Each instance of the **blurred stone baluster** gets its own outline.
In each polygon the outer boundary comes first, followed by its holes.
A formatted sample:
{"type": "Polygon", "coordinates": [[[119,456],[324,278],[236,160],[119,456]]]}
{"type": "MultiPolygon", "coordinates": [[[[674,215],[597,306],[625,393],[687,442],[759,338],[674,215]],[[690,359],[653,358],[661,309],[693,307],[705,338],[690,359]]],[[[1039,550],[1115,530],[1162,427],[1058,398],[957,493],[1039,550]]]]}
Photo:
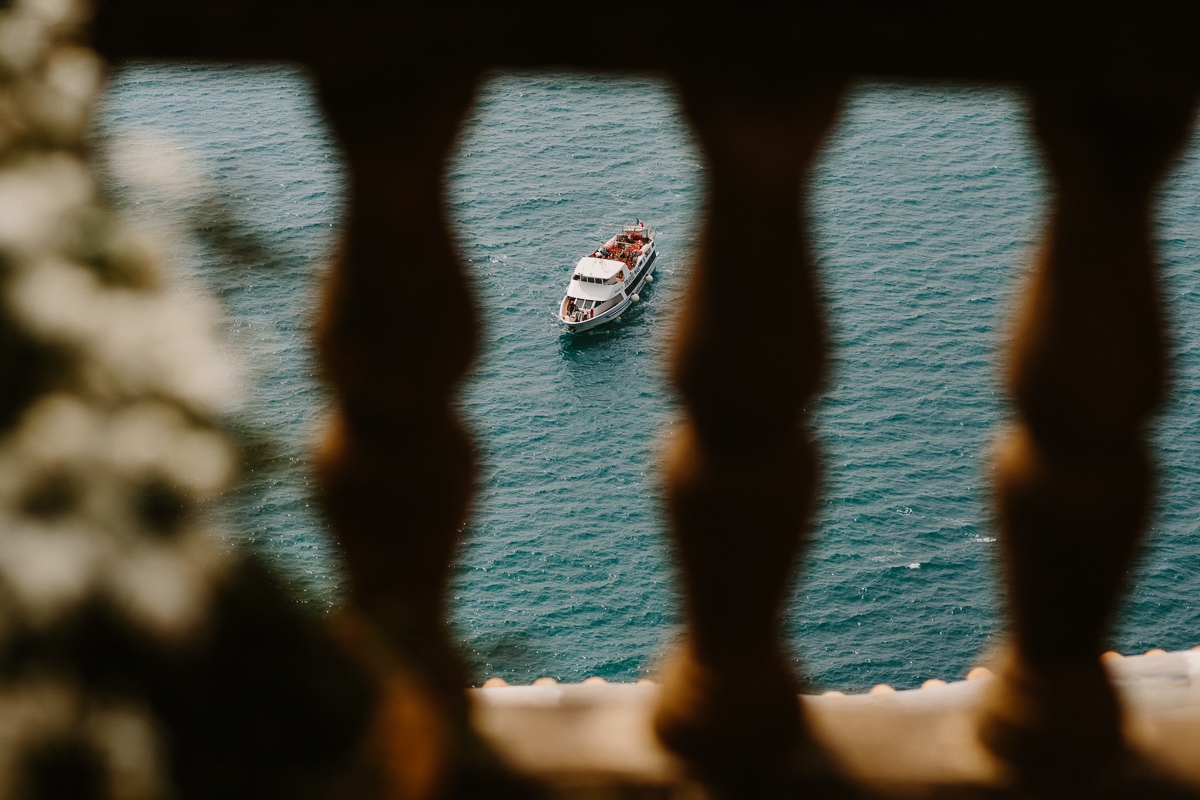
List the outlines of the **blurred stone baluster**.
{"type": "Polygon", "coordinates": [[[336,391],[336,417],[317,460],[325,508],[342,551],[350,579],[349,607],[365,614],[385,634],[407,673],[417,675],[381,723],[394,748],[395,768],[410,797],[436,790],[447,759],[460,757],[466,730],[465,672],[447,636],[444,602],[449,573],[473,489],[474,451],[451,402],[476,350],[477,311],[453,247],[442,205],[443,166],[474,93],[475,74],[443,75],[437,80],[416,80],[394,65],[339,71],[342,61],[317,70],[323,103],[341,144],[349,172],[349,214],[339,256],[325,294],[318,336],[323,370],[336,391]]]}
{"type": "Polygon", "coordinates": [[[683,81],[683,101],[707,159],[709,179],[707,217],[702,250],[697,254],[675,348],[672,377],[687,410],[687,419],[670,449],[666,482],[667,503],[684,590],[687,619],[687,642],[666,674],[655,726],[664,744],[716,777],[762,773],[807,742],[797,700],[798,685],[778,636],[779,613],[808,524],[817,480],[817,456],[802,414],[822,379],[825,341],[806,228],[803,189],[807,171],[836,112],[840,86],[814,86],[788,94],[698,78],[683,81]]]}
{"type": "Polygon", "coordinates": [[[982,736],[992,750],[1013,768],[1016,781],[1042,787],[1088,788],[1090,780],[1107,781],[1130,767],[1120,735],[1120,710],[1098,658],[1130,558],[1145,522],[1153,478],[1143,433],[1164,389],[1164,342],[1151,236],[1154,187],[1187,130],[1191,112],[1191,90],[1164,84],[1088,92],[1037,85],[1032,92],[1034,122],[1054,181],[1053,211],[1020,316],[1009,369],[1009,383],[1020,418],[998,457],[998,503],[1014,642],[984,714],[982,736]]]}

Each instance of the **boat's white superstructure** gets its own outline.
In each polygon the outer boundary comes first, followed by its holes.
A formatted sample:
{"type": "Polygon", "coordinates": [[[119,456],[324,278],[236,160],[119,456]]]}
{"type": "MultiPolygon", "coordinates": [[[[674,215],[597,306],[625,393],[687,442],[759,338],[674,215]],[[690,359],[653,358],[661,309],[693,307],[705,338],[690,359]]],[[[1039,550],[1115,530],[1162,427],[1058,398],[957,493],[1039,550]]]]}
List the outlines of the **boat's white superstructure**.
{"type": "Polygon", "coordinates": [[[569,332],[584,331],[615,319],[639,299],[639,294],[647,283],[651,282],[657,254],[655,243],[656,230],[639,221],[636,225],[624,225],[622,231],[576,265],[556,315],[569,332]]]}

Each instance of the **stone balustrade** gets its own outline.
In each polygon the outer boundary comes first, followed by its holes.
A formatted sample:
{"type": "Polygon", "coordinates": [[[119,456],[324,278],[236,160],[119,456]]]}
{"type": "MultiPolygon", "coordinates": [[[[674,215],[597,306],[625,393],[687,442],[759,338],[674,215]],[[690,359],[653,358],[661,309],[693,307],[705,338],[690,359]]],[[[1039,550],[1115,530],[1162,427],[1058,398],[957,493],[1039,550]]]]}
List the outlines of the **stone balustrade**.
{"type": "Polygon", "coordinates": [[[296,61],[311,70],[349,171],[349,221],[322,310],[318,340],[325,373],[336,394],[336,419],[318,455],[323,501],[344,554],[352,588],[347,612],[322,628],[354,656],[376,690],[357,757],[373,764],[372,780],[342,792],[353,797],[536,796],[538,784],[587,796],[625,786],[697,796],[849,795],[859,786],[980,788],[1038,794],[1166,792],[1171,781],[1200,781],[1196,653],[1101,663],[1098,658],[1150,501],[1153,465],[1143,437],[1167,379],[1151,229],[1153,192],[1192,120],[1200,73],[1200,13],[1180,3],[1017,4],[1001,9],[912,2],[817,12],[714,7],[414,4],[105,0],[91,23],[96,48],[111,61],[138,58],[296,61]],[[444,163],[485,70],[509,67],[662,72],[674,80],[709,168],[707,215],[670,371],[687,417],[662,478],[687,618],[686,637],[659,686],[537,686],[463,692],[465,673],[445,626],[445,584],[471,501],[473,447],[456,416],[452,399],[475,354],[478,316],[454,249],[441,198],[444,163]],[[1025,91],[1053,182],[1053,202],[1007,363],[1017,419],[998,458],[997,506],[1013,637],[995,677],[908,692],[796,699],[799,680],[783,659],[777,630],[781,599],[802,559],[821,462],[804,410],[821,385],[826,346],[805,212],[805,180],[849,81],[869,77],[1015,84],[1025,91]],[[759,316],[752,295],[713,296],[713,272],[735,262],[743,272],[788,270],[799,287],[797,324],[759,316]],[[400,239],[424,278],[423,302],[403,307],[397,282],[400,239]],[[752,221],[763,234],[755,261],[742,262],[728,233],[752,221]]]}
{"type": "MultiPolygon", "coordinates": [[[[663,689],[648,681],[635,684],[552,684],[487,688],[473,690],[473,722],[488,742],[513,766],[535,775],[563,795],[589,796],[604,787],[623,787],[629,796],[652,790],[682,798],[697,790],[687,765],[659,742],[653,731],[654,711],[663,689]]],[[[816,743],[844,776],[883,794],[922,796],[955,787],[962,796],[996,796],[1005,780],[1005,770],[980,739],[978,721],[998,679],[985,668],[976,668],[966,680],[926,682],[941,684],[898,692],[883,684],[864,694],[801,695],[798,704],[816,743]]],[[[1105,670],[1126,712],[1122,727],[1128,747],[1163,775],[1189,787],[1200,787],[1200,763],[1194,756],[1200,744],[1200,649],[1184,652],[1163,652],[1104,661],[1105,670]]],[[[1173,796],[1169,781],[1148,782],[1140,788],[1145,796],[1173,796]]]]}

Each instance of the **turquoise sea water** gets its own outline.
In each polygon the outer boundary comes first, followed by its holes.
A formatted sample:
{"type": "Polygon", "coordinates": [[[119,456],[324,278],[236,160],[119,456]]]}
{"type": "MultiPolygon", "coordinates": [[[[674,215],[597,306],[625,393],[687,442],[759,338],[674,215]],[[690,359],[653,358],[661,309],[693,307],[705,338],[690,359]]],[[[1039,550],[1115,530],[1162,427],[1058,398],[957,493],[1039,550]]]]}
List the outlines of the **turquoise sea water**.
{"type": "MultiPolygon", "coordinates": [[[[681,413],[663,379],[665,358],[704,203],[704,166],[668,84],[655,79],[617,79],[553,73],[495,75],[484,85],[448,170],[445,202],[485,319],[483,350],[460,404],[483,449],[477,500],[452,587],[454,627],[477,677],[631,680],[652,673],[681,623],[659,500],[658,455],[681,413]],[[637,216],[661,229],[658,280],[619,322],[586,335],[567,336],[550,317],[575,260],[637,216]]],[[[1017,93],[987,88],[919,85],[862,85],[853,92],[812,179],[813,219],[834,349],[827,386],[813,409],[826,472],[811,545],[785,613],[784,631],[814,684],[857,691],[884,680],[904,689],[931,677],[957,678],[1004,637],[986,453],[1008,414],[998,374],[1009,312],[1046,212],[1047,187],[1017,93]]],[[[289,69],[138,65],[118,71],[98,113],[95,143],[109,166],[111,193],[136,221],[174,232],[166,252],[177,271],[194,279],[179,290],[212,292],[224,305],[226,350],[247,365],[239,430],[274,445],[256,451],[246,490],[233,500],[231,537],[263,552],[316,606],[336,606],[345,591],[336,556],[310,498],[304,459],[326,406],[305,334],[322,273],[342,220],[341,166],[304,74],[289,69]]],[[[1200,233],[1194,205],[1200,194],[1200,143],[1196,139],[1164,188],[1158,234],[1170,311],[1175,382],[1155,436],[1163,474],[1155,518],[1112,645],[1126,652],[1200,644],[1196,597],[1200,587],[1200,429],[1193,409],[1200,398],[1200,233]]],[[[731,291],[763,291],[734,281],[731,291]]]]}

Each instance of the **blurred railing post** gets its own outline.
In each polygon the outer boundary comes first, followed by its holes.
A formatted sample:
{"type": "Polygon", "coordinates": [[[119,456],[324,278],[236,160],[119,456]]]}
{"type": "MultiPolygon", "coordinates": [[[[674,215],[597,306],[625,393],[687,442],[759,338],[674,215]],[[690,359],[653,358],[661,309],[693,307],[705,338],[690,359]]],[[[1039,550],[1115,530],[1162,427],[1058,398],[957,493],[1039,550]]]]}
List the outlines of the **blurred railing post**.
{"type": "Polygon", "coordinates": [[[1152,469],[1144,440],[1145,428],[1164,388],[1165,356],[1151,233],[1152,191],[1189,126],[1191,95],[1164,82],[1160,86],[1060,88],[1048,83],[1032,86],[1034,122],[1055,183],[1053,211],[1023,305],[1009,367],[1009,384],[1020,416],[999,457],[998,500],[1014,643],[984,719],[984,741],[1015,768],[1018,782],[1087,788],[1089,781],[1108,780],[1125,762],[1116,699],[1097,658],[1121,583],[1144,523],[1152,484],[1152,469]]]}
{"type": "Polygon", "coordinates": [[[661,739],[673,750],[712,773],[760,777],[807,743],[796,695],[798,687],[777,632],[779,610],[805,536],[817,483],[817,454],[804,421],[804,408],[821,381],[825,342],[806,229],[803,190],[805,174],[836,112],[840,86],[819,84],[780,94],[747,83],[683,76],[683,101],[707,160],[710,179],[703,248],[695,259],[674,353],[673,378],[687,410],[686,424],[671,447],[666,480],[667,501],[687,613],[687,642],[665,679],[656,724],[661,739]],[[786,286],[786,297],[767,289],[772,285],[786,286]]]}
{"type": "Polygon", "coordinates": [[[467,72],[418,81],[398,70],[317,68],[320,92],[349,167],[350,211],[340,253],[327,288],[319,332],[320,354],[325,373],[336,391],[336,417],[317,461],[325,505],[344,555],[352,586],[349,604],[381,629],[417,679],[415,689],[434,710],[434,719],[410,741],[393,743],[396,747],[431,752],[433,771],[445,770],[444,760],[461,757],[466,727],[465,672],[447,635],[444,599],[452,561],[467,514],[473,486],[474,450],[451,402],[475,352],[478,325],[475,305],[454,251],[442,203],[443,166],[474,91],[475,73],[467,72]]]}

